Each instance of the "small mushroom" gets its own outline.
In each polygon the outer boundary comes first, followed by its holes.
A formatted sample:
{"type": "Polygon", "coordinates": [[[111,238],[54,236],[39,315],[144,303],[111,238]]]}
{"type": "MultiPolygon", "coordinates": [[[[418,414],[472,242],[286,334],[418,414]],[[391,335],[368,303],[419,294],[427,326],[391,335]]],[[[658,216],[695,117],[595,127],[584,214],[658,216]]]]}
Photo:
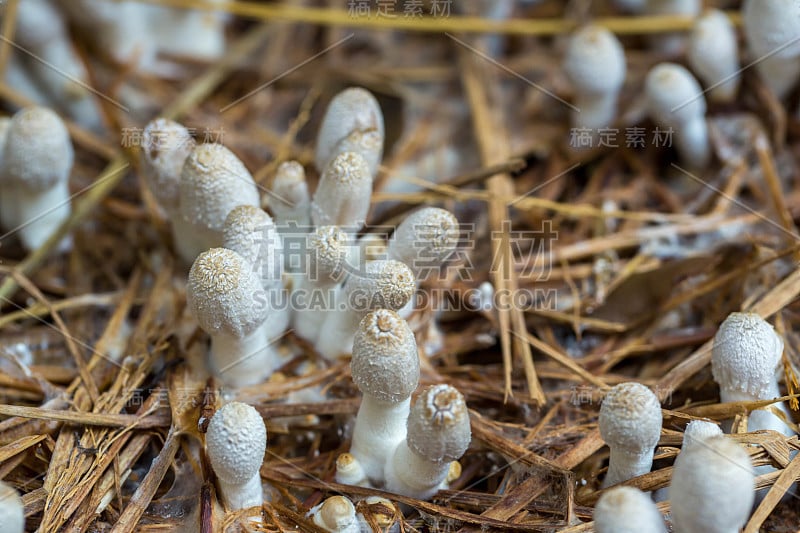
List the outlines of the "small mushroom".
{"type": "Polygon", "coordinates": [[[742,5],[742,18],[747,45],[756,70],[763,81],[775,94],[780,99],[786,97],[800,77],[800,4],[794,0],[745,0],[742,5]]]}
{"type": "Polygon", "coordinates": [[[610,489],[603,494],[597,502],[594,511],[594,525],[596,533],[666,533],[665,523],[661,514],[649,495],[634,487],[624,486],[618,486],[610,489]]]}
{"type": "MultiPolygon", "coordinates": [[[[647,15],[682,16],[692,18],[696,17],[700,14],[702,7],[702,0],[646,0],[645,11],[647,15]]],[[[686,45],[686,37],[685,33],[679,32],[669,32],[653,36],[650,40],[652,46],[661,53],[670,56],[677,56],[683,53],[686,45]]]]}
{"type": "Polygon", "coordinates": [[[335,225],[350,233],[356,233],[364,223],[370,207],[372,188],[372,180],[369,174],[367,163],[361,155],[351,152],[345,152],[334,157],[325,169],[313,197],[311,205],[311,218],[315,226],[335,225]]]}
{"type": "Polygon", "coordinates": [[[343,496],[333,496],[328,498],[310,510],[308,514],[314,524],[315,525],[330,533],[361,533],[361,527],[357,517],[355,508],[352,502],[347,498],[343,496]]]}
{"type": "Polygon", "coordinates": [[[715,9],[710,9],[697,19],[690,35],[687,56],[689,64],[707,88],[709,99],[722,102],[730,102],[735,98],[741,79],[741,71],[738,54],[738,47],[736,31],[730,20],[722,11],[715,9]]]}
{"type": "Polygon", "coordinates": [[[344,452],[337,457],[335,479],[336,483],[359,486],[371,486],[359,461],[350,453],[344,452]]]}
{"type": "Polygon", "coordinates": [[[269,207],[274,215],[276,223],[280,232],[293,234],[298,233],[307,233],[311,224],[310,211],[310,198],[304,169],[297,161],[290,161],[279,164],[271,189],[272,193],[269,197],[269,207]]]}

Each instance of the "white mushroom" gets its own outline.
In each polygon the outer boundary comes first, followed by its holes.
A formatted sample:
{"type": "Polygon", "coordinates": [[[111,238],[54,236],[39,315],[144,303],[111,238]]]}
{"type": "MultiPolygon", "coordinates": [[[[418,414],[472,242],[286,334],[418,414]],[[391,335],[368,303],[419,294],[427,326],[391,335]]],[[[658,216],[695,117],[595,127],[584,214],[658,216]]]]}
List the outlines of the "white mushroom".
{"type": "Polygon", "coordinates": [[[563,64],[564,72],[572,84],[575,94],[575,105],[578,109],[572,111],[572,127],[594,129],[611,128],[615,123],[617,108],[617,100],[626,75],[626,62],[624,49],[618,39],[608,30],[599,26],[589,25],[575,32],[570,38],[563,64]]]}
{"type": "Polygon", "coordinates": [[[335,478],[336,483],[359,486],[371,486],[359,461],[350,453],[341,453],[337,458],[335,478]]]}
{"type": "Polygon", "coordinates": [[[417,387],[420,373],[420,364],[414,335],[407,323],[393,311],[382,309],[370,313],[362,320],[354,340],[351,367],[352,379],[363,395],[354,427],[350,452],[374,485],[382,486],[385,465],[392,451],[406,436],[406,423],[409,412],[411,395],[417,387]]]}
{"type": "Polygon", "coordinates": [[[18,231],[23,244],[29,250],[37,249],[71,214],[69,178],[73,163],[74,153],[67,128],[58,115],[49,109],[41,107],[29,107],[21,110],[14,115],[7,131],[2,160],[3,195],[14,205],[6,221],[10,231],[18,231]]]}
{"type": "Polygon", "coordinates": [[[687,56],[689,64],[693,70],[703,82],[706,88],[710,99],[723,102],[729,102],[735,98],[741,79],[737,37],[735,29],[729,18],[722,11],[715,9],[710,9],[697,19],[690,35],[687,56]]]}
{"type": "Polygon", "coordinates": [[[310,510],[308,514],[314,524],[315,525],[330,533],[361,533],[361,527],[356,515],[355,507],[349,499],[343,496],[333,496],[328,498],[310,510]]]}
{"type": "MultiPolygon", "coordinates": [[[[645,12],[649,15],[660,15],[683,16],[693,18],[700,14],[702,7],[702,0],[646,0],[645,12]]],[[[652,45],[660,52],[667,55],[676,56],[682,54],[684,50],[686,38],[685,34],[678,32],[670,32],[670,33],[655,35],[651,40],[652,45]]]]}
{"type": "Polygon", "coordinates": [[[681,452],[675,462],[670,488],[671,516],[675,530],[684,533],[738,533],[748,518],[754,499],[754,472],[747,452],[732,440],[721,436],[705,439],[701,445],[691,446],[681,452]]]}
{"type": "MultiPolygon", "coordinates": [[[[159,52],[176,56],[208,61],[215,60],[224,55],[225,49],[225,24],[228,17],[224,12],[199,9],[154,6],[149,15],[152,23],[151,38],[154,39],[159,52]]],[[[209,3],[224,7],[228,0],[206,0],[209,3]]]]}
{"type": "Polygon", "coordinates": [[[0,480],[0,530],[3,533],[23,533],[25,524],[24,507],[23,501],[16,489],[5,483],[0,480]]]}
{"type": "Polygon", "coordinates": [[[266,331],[270,308],[261,285],[261,281],[251,265],[236,252],[222,248],[214,248],[199,255],[190,269],[187,286],[187,304],[200,326],[211,338],[211,347],[208,357],[209,370],[224,382],[232,386],[237,387],[258,383],[266,379],[279,365],[279,357],[271,345],[266,331]]]}
{"type": "Polygon", "coordinates": [[[662,421],[660,404],[654,393],[644,385],[633,382],[618,384],[610,390],[602,402],[599,417],[599,431],[610,450],[610,454],[608,471],[602,485],[605,488],[649,472],[651,468],[655,447],[659,440],[662,421]]]}
{"type": "Polygon", "coordinates": [[[372,181],[367,164],[363,157],[356,153],[347,152],[335,156],[328,165],[322,175],[311,204],[311,216],[313,224],[318,227],[325,225],[335,225],[350,233],[356,233],[364,223],[370,207],[372,187],[372,181]]]}
{"type": "Polygon", "coordinates": [[[672,137],[679,155],[686,164],[695,169],[701,169],[708,165],[711,155],[707,124],[705,118],[706,104],[702,89],[697,81],[685,67],[672,63],[661,63],[650,70],[645,81],[645,92],[649,113],[658,126],[672,130],[672,137]]]}
{"type": "Polygon", "coordinates": [[[290,161],[279,164],[271,189],[272,193],[269,197],[269,206],[274,216],[280,233],[300,234],[307,233],[311,224],[310,205],[310,198],[306,181],[305,172],[302,166],[297,161],[290,161]]]}
{"type": "Polygon", "coordinates": [[[260,470],[266,449],[267,435],[266,427],[260,414],[252,406],[238,402],[230,402],[216,411],[209,423],[205,437],[208,457],[217,478],[222,498],[229,509],[236,510],[262,505],[263,501],[263,492],[261,483],[260,470]]]}
{"type": "Polygon", "coordinates": [[[788,95],[800,76],[800,4],[795,0],[745,0],[742,6],[742,15],[744,31],[750,54],[756,70],[766,85],[781,99],[788,95]]]}
{"type": "Polygon", "coordinates": [[[448,385],[435,385],[425,390],[417,399],[409,414],[406,440],[398,445],[386,464],[385,478],[387,491],[424,500],[431,498],[441,489],[446,487],[451,462],[456,461],[466,452],[471,440],[471,435],[469,415],[464,398],[459,391],[448,385]]]}
{"type": "Polygon", "coordinates": [[[700,420],[694,420],[688,423],[684,431],[682,451],[695,445],[699,445],[707,439],[712,437],[721,436],[723,433],[720,427],[712,422],[700,420]]]}
{"type": "Polygon", "coordinates": [[[666,527],[662,516],[648,494],[634,487],[620,486],[609,489],[603,494],[597,502],[594,511],[594,525],[596,533],[666,533],[666,527]]]}
{"type": "Polygon", "coordinates": [[[453,214],[446,210],[439,208],[428,207],[417,210],[407,217],[403,221],[397,228],[389,242],[387,250],[387,257],[404,263],[409,267],[419,283],[423,277],[438,272],[440,267],[456,248],[460,237],[460,230],[458,221],[453,214]]]}

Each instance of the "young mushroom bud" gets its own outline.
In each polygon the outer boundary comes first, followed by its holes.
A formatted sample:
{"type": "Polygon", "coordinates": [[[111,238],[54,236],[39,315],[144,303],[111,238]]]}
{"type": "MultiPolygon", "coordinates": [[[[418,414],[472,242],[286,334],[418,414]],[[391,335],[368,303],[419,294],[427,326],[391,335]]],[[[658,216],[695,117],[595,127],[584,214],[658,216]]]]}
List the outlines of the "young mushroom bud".
{"type": "Polygon", "coordinates": [[[272,184],[269,206],[274,216],[280,232],[285,233],[307,232],[311,223],[310,206],[310,198],[303,167],[297,161],[289,161],[280,164],[272,184]]]}
{"type": "Polygon", "coordinates": [[[370,92],[362,88],[352,87],[337,94],[329,104],[318,132],[315,156],[315,164],[319,172],[323,173],[333,159],[346,150],[353,150],[360,154],[368,164],[370,181],[374,178],[378,163],[381,159],[385,134],[383,116],[378,102],[370,92]]]}
{"type": "Polygon", "coordinates": [[[322,356],[331,361],[352,351],[354,337],[362,319],[370,311],[381,309],[398,310],[407,304],[413,295],[416,287],[413,273],[405,264],[392,260],[380,260],[366,263],[363,273],[351,274],[338,294],[335,312],[329,313],[323,323],[316,347],[322,356]]]}
{"type": "Polygon", "coordinates": [[[707,439],[724,434],[719,426],[712,422],[700,420],[693,420],[687,424],[684,432],[682,450],[685,450],[690,447],[699,445],[707,439]]]}
{"type": "Polygon", "coordinates": [[[198,254],[205,250],[222,245],[223,238],[222,231],[227,216],[232,209],[241,205],[259,206],[259,194],[253,178],[242,162],[227,148],[219,144],[200,144],[194,148],[184,164],[180,178],[179,195],[180,212],[192,233],[178,236],[188,243],[186,253],[183,257],[187,262],[193,261],[198,254]]]}
{"type": "Polygon", "coordinates": [[[710,9],[697,19],[690,35],[687,55],[689,64],[707,88],[709,98],[714,101],[729,102],[735,98],[741,79],[741,72],[738,54],[738,46],[736,32],[729,18],[722,11],[715,9],[710,9]]]}
{"type": "MultiPolygon", "coordinates": [[[[772,399],[780,396],[776,374],[782,356],[784,344],[782,339],[774,330],[772,326],[755,313],[735,313],[730,314],[720,326],[715,336],[712,352],[712,374],[720,389],[721,402],[751,401],[772,399]]],[[[752,412],[749,417],[748,424],[749,431],[764,429],[770,429],[790,436],[794,434],[778,417],[766,410],[759,409],[752,412]]],[[[789,416],[784,404],[780,403],[775,405],[789,416]]]]}
{"type": "Polygon", "coordinates": [[[745,0],[742,6],[742,18],[745,36],[755,68],[763,82],[781,99],[788,95],[800,76],[800,4],[794,0],[745,0]]]}
{"type": "Polygon", "coordinates": [[[337,457],[335,479],[336,483],[359,486],[371,486],[359,461],[350,453],[342,453],[337,457]]]}
{"type": "Polygon", "coordinates": [[[602,485],[605,488],[649,472],[652,466],[654,451],[660,436],[662,417],[659,401],[653,392],[644,385],[633,382],[618,384],[610,390],[602,402],[599,417],[599,428],[601,436],[609,447],[610,454],[608,471],[602,485]]]}
{"type": "Polygon", "coordinates": [[[178,217],[179,209],[179,192],[182,167],[195,146],[195,142],[189,131],[181,124],[167,118],[157,118],[148,123],[144,129],[142,136],[141,162],[144,173],[145,182],[160,206],[165,210],[172,220],[178,217]]]}
{"type": "Polygon", "coordinates": [[[211,337],[211,347],[208,358],[208,365],[211,372],[225,383],[237,387],[259,383],[265,379],[279,366],[278,357],[271,346],[266,329],[270,311],[259,277],[254,271],[252,265],[235,252],[224,248],[214,248],[199,255],[190,269],[187,286],[187,305],[203,330],[211,337]]]}
{"type": "Polygon", "coordinates": [[[634,487],[620,486],[609,489],[601,496],[594,509],[594,524],[596,533],[666,533],[665,523],[661,514],[649,495],[634,487]]]}
{"type": "Polygon", "coordinates": [[[397,507],[389,500],[385,498],[377,496],[369,496],[359,503],[357,516],[360,524],[362,532],[370,531],[374,531],[373,523],[378,526],[379,530],[384,533],[399,533],[400,529],[397,519],[401,516],[397,507]]]}
{"type": "MultiPolygon", "coordinates": [[[[170,55],[202,61],[213,61],[224,55],[225,49],[225,30],[226,14],[222,12],[199,9],[152,6],[153,32],[159,52],[170,55]]],[[[207,0],[206,3],[215,4],[223,8],[227,0],[207,0]]]]}
{"type": "Polygon", "coordinates": [[[6,222],[10,231],[18,230],[23,245],[30,251],[39,248],[47,239],[71,214],[69,179],[74,159],[74,152],[66,126],[56,113],[44,107],[30,107],[21,110],[14,115],[7,130],[2,159],[2,178],[4,195],[13,206],[6,222]]]}
{"type": "Polygon", "coordinates": [[[738,533],[747,520],[754,500],[754,472],[747,452],[735,442],[721,435],[703,441],[702,445],[693,446],[682,451],[675,462],[670,489],[671,515],[675,531],[683,533],[738,533]]]}
{"type": "Polygon", "coordinates": [[[650,116],[658,126],[674,131],[673,136],[679,156],[686,164],[695,169],[701,169],[707,166],[711,158],[711,151],[708,136],[708,130],[705,118],[706,104],[702,89],[697,81],[685,67],[672,63],[661,63],[652,68],[645,78],[645,95],[650,116]]]}
{"type": "Polygon", "coordinates": [[[370,207],[372,187],[372,179],[369,174],[367,164],[363,157],[356,153],[348,152],[338,155],[329,163],[321,177],[311,205],[311,216],[313,224],[318,227],[325,225],[338,225],[350,233],[356,233],[364,223],[370,207]]]}
{"type": "Polygon", "coordinates": [[[238,402],[231,402],[218,409],[209,422],[205,438],[208,457],[217,478],[222,498],[229,510],[237,510],[261,505],[263,501],[263,494],[261,482],[260,471],[266,449],[267,433],[263,419],[256,409],[249,405],[238,402]]]}
{"type": "Polygon", "coordinates": [[[361,322],[353,344],[351,371],[353,380],[363,395],[354,428],[350,453],[360,464],[370,481],[377,486],[382,485],[385,465],[395,447],[406,437],[406,422],[409,412],[411,395],[417,387],[420,373],[420,366],[415,337],[407,323],[394,312],[384,308],[368,314],[361,322]]]}
{"type": "Polygon", "coordinates": [[[360,525],[356,515],[355,507],[349,499],[343,496],[332,496],[327,499],[309,511],[308,515],[312,520],[315,525],[330,533],[361,533],[360,525]]]}
{"type": "Polygon", "coordinates": [[[470,420],[465,401],[460,392],[451,386],[439,384],[428,388],[417,399],[408,417],[407,434],[406,439],[399,444],[387,462],[385,475],[387,491],[423,500],[429,499],[441,489],[445,488],[451,462],[457,460],[466,452],[471,440],[470,420]]]}
{"type": "Polygon", "coordinates": [[[444,209],[429,207],[417,210],[406,218],[396,229],[387,249],[388,258],[403,262],[410,268],[419,282],[421,277],[433,270],[437,271],[457,247],[460,235],[460,230],[458,221],[453,214],[444,209]]]}
{"type": "Polygon", "coordinates": [[[607,29],[597,26],[589,25],[575,32],[570,38],[563,65],[565,73],[572,85],[575,93],[575,105],[578,109],[572,113],[572,127],[591,129],[611,128],[615,122],[618,96],[626,75],[626,62],[624,49],[618,39],[607,29]]]}

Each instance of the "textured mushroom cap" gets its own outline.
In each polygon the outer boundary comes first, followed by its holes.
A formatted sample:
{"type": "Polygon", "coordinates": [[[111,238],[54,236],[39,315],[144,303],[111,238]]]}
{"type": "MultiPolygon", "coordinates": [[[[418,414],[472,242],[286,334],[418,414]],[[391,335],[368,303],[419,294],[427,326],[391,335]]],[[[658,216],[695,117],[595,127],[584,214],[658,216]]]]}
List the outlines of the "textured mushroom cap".
{"type": "Polygon", "coordinates": [[[463,455],[469,446],[471,439],[470,419],[465,401],[461,393],[452,386],[442,384],[429,387],[417,399],[410,412],[407,424],[407,444],[412,451],[430,461],[442,463],[457,460],[463,455]]]}
{"type": "Polygon", "coordinates": [[[620,486],[608,490],[598,500],[594,509],[594,525],[597,533],[666,533],[666,527],[662,516],[649,495],[634,487],[620,486]]]}
{"type": "Polygon", "coordinates": [[[240,402],[230,402],[216,411],[209,423],[205,437],[208,456],[215,473],[224,482],[237,485],[245,483],[258,474],[265,455],[267,435],[266,428],[261,416],[254,407],[240,402]]]}
{"type": "Polygon", "coordinates": [[[403,263],[393,260],[379,260],[375,261],[368,261],[364,266],[364,274],[351,274],[345,285],[348,302],[356,311],[365,312],[378,309],[388,309],[396,311],[405,306],[413,295],[416,289],[416,282],[412,271],[403,263]]]}
{"type": "Polygon", "coordinates": [[[143,132],[141,158],[145,179],[151,191],[163,207],[174,209],[178,207],[181,172],[185,162],[195,145],[194,140],[187,129],[181,124],[166,118],[157,118],[148,123],[143,132]]]}
{"type": "Polygon", "coordinates": [[[357,153],[363,157],[368,165],[370,177],[374,179],[378,169],[382,155],[384,138],[382,133],[376,130],[362,131],[358,130],[353,132],[341,141],[335,146],[333,154],[339,154],[347,152],[352,152],[357,153]]]}
{"type": "Polygon", "coordinates": [[[306,180],[305,171],[302,165],[295,161],[286,161],[279,165],[270,190],[274,193],[270,197],[270,207],[277,211],[287,210],[301,204],[308,203],[310,198],[306,180]]]}
{"type": "Polygon", "coordinates": [[[773,54],[778,57],[788,58],[800,55],[800,2],[796,0],[745,0],[742,9],[744,31],[748,45],[756,59],[769,54],[773,54]]]}
{"type": "Polygon", "coordinates": [[[257,295],[263,293],[260,279],[253,269],[252,265],[234,251],[223,248],[212,248],[197,257],[190,270],[187,285],[187,305],[203,330],[212,335],[222,333],[241,338],[251,333],[266,320],[269,310],[268,306],[260,305],[257,295]]]}
{"type": "Polygon", "coordinates": [[[242,205],[234,208],[228,213],[223,228],[223,246],[238,253],[246,261],[263,277],[274,280],[280,280],[282,271],[282,240],[272,219],[267,213],[258,207],[250,205],[242,205]]]}
{"type": "Polygon", "coordinates": [[[691,447],[681,452],[676,460],[669,492],[671,503],[671,514],[675,530],[684,533],[724,533],[740,530],[748,518],[754,499],[754,472],[747,452],[732,440],[722,436],[706,439],[702,445],[691,447]]]}
{"type": "Polygon", "coordinates": [[[599,416],[599,427],[602,438],[609,446],[636,453],[642,450],[654,448],[659,439],[662,422],[662,415],[659,401],[653,392],[644,385],[633,382],[629,382],[616,385],[611,389],[605,397],[602,403],[599,416]]]}
{"type": "Polygon", "coordinates": [[[397,227],[389,248],[389,258],[400,261],[409,266],[416,275],[425,270],[433,268],[437,269],[457,247],[460,236],[460,230],[458,221],[452,213],[444,209],[436,208],[423,208],[412,213],[397,227]]]}
{"type": "Polygon", "coordinates": [[[24,503],[18,492],[12,487],[4,482],[0,481],[0,530],[4,533],[23,533],[25,521],[24,512],[24,503]]]}
{"type": "Polygon", "coordinates": [[[325,225],[337,225],[343,227],[363,224],[369,210],[371,197],[372,180],[366,160],[359,154],[352,152],[347,152],[338,155],[329,163],[322,174],[311,205],[311,213],[314,224],[318,226],[325,225]]]}
{"type": "Polygon", "coordinates": [[[3,182],[35,192],[48,190],[58,183],[67,181],[74,161],[74,151],[67,128],[59,116],[50,109],[42,107],[29,107],[20,110],[12,118],[7,133],[3,151],[3,160],[2,177],[3,182]]]}
{"type": "Polygon", "coordinates": [[[744,393],[760,398],[769,392],[770,387],[774,385],[776,368],[780,362],[783,350],[783,341],[771,325],[755,313],[730,313],[720,326],[714,338],[712,353],[712,375],[721,388],[744,393]]]}
{"type": "MultiPolygon", "coordinates": [[[[378,102],[370,92],[362,88],[353,87],[344,90],[336,95],[329,104],[319,130],[315,155],[315,164],[319,172],[323,172],[328,162],[336,151],[337,146],[354,132],[374,132],[379,136],[382,152],[382,145],[385,134],[383,116],[378,102]]],[[[381,155],[379,151],[378,161],[381,155]]]]}
{"type": "Polygon", "coordinates": [[[309,236],[309,278],[313,280],[328,281],[333,281],[339,278],[344,270],[348,255],[351,241],[347,234],[342,231],[336,226],[322,226],[309,236]]]}
{"type": "Polygon", "coordinates": [[[624,48],[616,37],[608,30],[599,26],[589,25],[580,29],[573,34],[568,43],[563,65],[564,72],[578,93],[601,94],[617,92],[624,82],[626,73],[626,62],[624,48]]]}
{"type": "Polygon", "coordinates": [[[314,524],[330,532],[336,533],[345,529],[356,523],[356,516],[355,507],[349,499],[343,496],[332,496],[325,500],[314,515],[312,520],[314,524]]]}
{"type": "Polygon", "coordinates": [[[393,311],[382,309],[369,313],[363,318],[355,335],[351,363],[351,370],[353,381],[363,393],[388,402],[398,402],[409,398],[418,385],[420,370],[418,351],[414,335],[406,321],[393,311]]]}
{"type": "Polygon", "coordinates": [[[236,155],[220,144],[200,144],[193,149],[186,160],[182,170],[179,189],[181,214],[188,222],[217,231],[222,231],[226,217],[233,208],[240,205],[248,205],[259,206],[259,193],[251,175],[236,155]]]}
{"type": "Polygon", "coordinates": [[[684,432],[683,443],[683,450],[685,450],[689,447],[697,445],[709,438],[722,435],[723,433],[719,426],[711,422],[700,420],[693,420],[687,424],[684,432]]]}
{"type": "Polygon", "coordinates": [[[687,122],[704,116],[706,111],[706,103],[701,86],[693,75],[683,66],[673,63],[660,63],[651,69],[645,78],[645,94],[650,115],[659,125],[679,127],[687,122]]]}

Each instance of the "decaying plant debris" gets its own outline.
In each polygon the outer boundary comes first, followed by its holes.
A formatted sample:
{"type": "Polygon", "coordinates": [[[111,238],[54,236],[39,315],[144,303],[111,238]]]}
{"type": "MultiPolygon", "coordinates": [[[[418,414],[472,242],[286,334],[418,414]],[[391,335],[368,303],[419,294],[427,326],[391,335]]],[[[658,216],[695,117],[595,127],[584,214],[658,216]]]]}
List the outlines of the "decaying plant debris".
{"type": "MultiPolygon", "coordinates": [[[[610,386],[633,379],[652,387],[662,402],[664,422],[653,471],[628,482],[648,492],[668,486],[685,424],[694,418],[729,419],[755,465],[773,465],[777,471],[757,478],[757,487],[771,489],[749,521],[747,531],[795,531],[800,520],[795,498],[780,502],[800,475],[800,441],[773,433],[742,433],[748,411],[771,402],[721,404],[708,366],[715,327],[732,311],[749,310],[769,319],[785,339],[783,399],[797,408],[798,256],[797,120],[747,69],[738,101],[709,109],[715,163],[700,177],[685,170],[665,147],[618,145],[579,150],[570,147],[569,109],[555,100],[572,98],[559,63],[566,34],[593,11],[625,44],[629,70],[621,101],[619,132],[636,125],[652,130],[641,108],[641,84],[648,69],[664,58],[647,47],[644,37],[689,28],[691,21],[678,17],[618,17],[604,3],[547,1],[520,8],[513,21],[499,22],[457,14],[425,19],[353,16],[339,3],[313,8],[300,3],[231,2],[228,54],[213,64],[182,62],[186,76],[174,81],[112,65],[74,34],[97,90],[115,100],[125,89],[138,105],[126,112],[98,98],[109,133],[100,135],[69,123],[76,150],[73,215],[43,247],[27,255],[13,238],[3,237],[0,252],[0,476],[23,493],[29,531],[215,531],[225,527],[263,531],[319,531],[303,515],[328,495],[381,495],[407,507],[398,519],[405,531],[589,531],[608,454],[597,428],[599,401],[610,386]],[[435,204],[450,208],[471,231],[439,282],[458,294],[474,294],[489,280],[497,293],[541,295],[544,303],[446,312],[439,317],[444,347],[422,363],[421,386],[446,382],[462,391],[470,409],[473,439],[459,479],[429,502],[333,483],[336,456],[349,449],[347,427],[360,399],[346,362],[328,365],[304,342],[289,333],[280,348],[297,356],[270,382],[233,392],[192,377],[185,362],[200,357],[206,338],[185,310],[186,267],[174,257],[166,224],[138,175],[138,147],[129,138],[155,115],[174,118],[194,129],[198,140],[220,141],[240,155],[260,185],[268,185],[279,163],[292,158],[304,164],[314,182],[312,142],[325,106],[335,92],[351,84],[366,87],[378,96],[387,121],[387,145],[369,223],[392,226],[418,204],[435,204]],[[215,494],[212,470],[200,451],[203,430],[223,397],[253,404],[267,421],[269,440],[261,475],[274,489],[273,499],[257,509],[225,514],[215,494]],[[437,179],[399,178],[396,170],[426,157],[432,160],[437,179]],[[320,385],[329,393],[321,403],[285,403],[288,393],[320,385]],[[504,36],[501,56],[487,57],[487,29],[504,36]],[[74,250],[59,255],[55,243],[70,232],[74,250]],[[263,525],[246,523],[245,516],[259,514],[263,525]]],[[[423,307],[409,319],[421,346],[426,342],[433,310],[423,307]]],[[[8,112],[28,102],[26,96],[0,82],[0,98],[8,112]]],[[[5,38],[0,46],[0,71],[6,66],[12,46],[5,38]]],[[[14,36],[13,16],[5,18],[3,35],[14,36]]],[[[171,0],[163,3],[187,8],[203,2],[171,0]]]]}

